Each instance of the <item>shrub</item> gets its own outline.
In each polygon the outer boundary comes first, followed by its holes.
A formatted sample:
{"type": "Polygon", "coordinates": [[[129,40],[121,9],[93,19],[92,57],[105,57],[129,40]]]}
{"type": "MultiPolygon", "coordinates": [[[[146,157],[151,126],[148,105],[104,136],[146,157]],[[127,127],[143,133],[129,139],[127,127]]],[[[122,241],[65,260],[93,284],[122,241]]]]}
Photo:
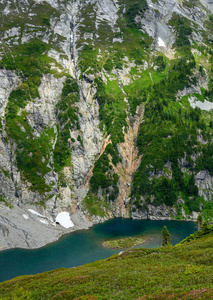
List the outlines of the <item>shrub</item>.
{"type": "Polygon", "coordinates": [[[106,71],[111,72],[113,69],[113,62],[108,58],[103,66],[106,71]]]}
{"type": "Polygon", "coordinates": [[[135,28],[139,29],[140,28],[139,24],[136,24],[135,20],[136,16],[140,14],[142,16],[143,16],[145,12],[148,8],[148,4],[147,4],[146,0],[141,0],[141,1],[130,6],[127,10],[125,14],[125,15],[127,22],[127,26],[130,28],[135,28]]]}

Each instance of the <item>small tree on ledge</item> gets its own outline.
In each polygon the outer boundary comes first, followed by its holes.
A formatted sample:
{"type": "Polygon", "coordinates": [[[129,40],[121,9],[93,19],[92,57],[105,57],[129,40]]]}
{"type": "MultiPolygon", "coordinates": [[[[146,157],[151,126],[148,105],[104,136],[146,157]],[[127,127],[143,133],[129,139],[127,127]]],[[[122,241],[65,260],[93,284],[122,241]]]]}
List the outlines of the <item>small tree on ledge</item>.
{"type": "Polygon", "coordinates": [[[170,234],[166,226],[164,226],[162,233],[162,246],[165,247],[171,245],[171,241],[170,234]]]}

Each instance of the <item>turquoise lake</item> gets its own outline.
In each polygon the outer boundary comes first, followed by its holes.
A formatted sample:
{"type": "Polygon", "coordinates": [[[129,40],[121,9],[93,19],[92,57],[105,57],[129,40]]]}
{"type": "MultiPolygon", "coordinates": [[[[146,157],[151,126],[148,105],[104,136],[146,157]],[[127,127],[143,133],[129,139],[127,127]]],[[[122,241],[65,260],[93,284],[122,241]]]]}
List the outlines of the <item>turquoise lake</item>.
{"type": "Polygon", "coordinates": [[[141,220],[123,219],[117,218],[94,226],[88,230],[74,232],[61,238],[56,242],[41,248],[33,250],[15,249],[7,250],[0,252],[0,280],[1,282],[15,277],[21,275],[34,274],[63,267],[67,268],[81,265],[105,258],[121,251],[119,250],[107,249],[102,245],[105,240],[142,234],[146,240],[141,247],[152,248],[161,246],[161,232],[164,225],[166,225],[171,235],[172,244],[175,245],[190,234],[197,230],[196,224],[191,222],[173,221],[161,221],[141,220]]]}

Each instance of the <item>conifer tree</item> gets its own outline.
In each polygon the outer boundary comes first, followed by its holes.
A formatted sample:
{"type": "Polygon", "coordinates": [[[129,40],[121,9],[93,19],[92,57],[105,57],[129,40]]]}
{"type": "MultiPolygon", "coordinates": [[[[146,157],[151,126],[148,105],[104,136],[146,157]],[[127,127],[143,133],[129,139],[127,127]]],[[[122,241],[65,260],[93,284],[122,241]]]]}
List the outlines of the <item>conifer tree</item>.
{"type": "Polygon", "coordinates": [[[202,229],[204,233],[207,233],[208,231],[208,223],[205,221],[202,225],[202,229]]]}
{"type": "Polygon", "coordinates": [[[202,216],[200,213],[197,218],[197,221],[198,231],[201,231],[202,227],[202,220],[203,222],[202,216]]]}
{"type": "Polygon", "coordinates": [[[170,234],[166,226],[164,226],[162,233],[162,246],[165,247],[171,245],[171,241],[170,234]]]}

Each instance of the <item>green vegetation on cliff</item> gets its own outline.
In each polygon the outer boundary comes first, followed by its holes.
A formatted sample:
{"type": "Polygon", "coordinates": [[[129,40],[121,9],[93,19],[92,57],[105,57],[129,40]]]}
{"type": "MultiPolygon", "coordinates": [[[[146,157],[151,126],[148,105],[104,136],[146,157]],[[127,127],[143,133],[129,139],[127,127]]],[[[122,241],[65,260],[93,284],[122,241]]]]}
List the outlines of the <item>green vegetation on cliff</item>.
{"type": "MultiPolygon", "coordinates": [[[[75,2],[72,10],[66,1],[60,1],[60,5],[54,4],[54,9],[49,3],[37,3],[32,0],[27,3],[0,3],[4,17],[0,20],[1,50],[0,69],[14,70],[20,81],[19,86],[14,86],[6,105],[6,110],[2,109],[0,130],[4,133],[6,146],[16,162],[22,179],[45,202],[47,193],[57,186],[47,180],[55,171],[59,188],[63,185],[71,189],[83,186],[87,177],[89,182],[89,193],[83,204],[91,214],[106,216],[108,208],[112,213],[118,199],[126,214],[148,212],[150,204],[157,207],[164,204],[175,213],[170,217],[182,218],[184,213],[187,215],[204,210],[204,218],[213,218],[212,187],[209,195],[206,181],[203,188],[196,176],[201,170],[213,177],[213,148],[212,137],[213,131],[212,110],[207,111],[192,107],[192,99],[213,102],[213,82],[212,19],[212,14],[198,1],[186,1],[175,3],[180,9],[172,8],[167,19],[157,0],[148,4],[146,0],[109,1],[100,7],[99,2],[75,2]],[[64,84],[61,96],[52,103],[55,116],[52,121],[53,129],[40,122],[30,121],[36,118],[30,109],[41,96],[39,92],[42,80],[49,73],[62,80],[64,84]],[[64,167],[69,167],[74,176],[70,176],[69,180],[62,179],[64,167]],[[93,138],[96,149],[86,156],[90,138],[93,138]],[[73,161],[79,160],[81,154],[85,164],[81,171],[73,161]],[[135,155],[138,149],[138,156],[128,160],[127,154],[130,148],[135,155]],[[134,135],[133,140],[127,141],[126,132],[134,135]],[[196,12],[193,18],[189,17],[193,6],[196,12]],[[144,116],[138,116],[142,105],[144,109],[144,116]],[[84,128],[87,121],[92,135],[84,128]],[[75,171],[81,179],[81,183],[76,181],[75,171]],[[105,147],[105,142],[109,143],[105,150],[101,149],[101,144],[105,147]],[[197,13],[204,10],[197,21],[197,13]],[[157,32],[153,33],[152,24],[154,24],[157,32]]],[[[83,199],[75,199],[79,203],[83,199]]],[[[38,113],[43,114],[42,108],[38,113]]]]}
{"type": "MultiPolygon", "coordinates": [[[[151,67],[147,78],[147,71],[141,71],[133,83],[123,87],[126,94],[122,93],[117,81],[112,79],[104,83],[100,77],[94,80],[97,89],[96,98],[99,104],[99,110],[101,123],[100,128],[105,130],[111,137],[112,142],[111,146],[119,159],[115,159],[111,154],[114,166],[121,160],[121,155],[118,151],[118,145],[124,141],[124,133],[128,127],[127,117],[134,121],[136,110],[141,103],[145,103],[145,113],[143,122],[140,127],[137,143],[139,154],[143,155],[140,166],[134,175],[131,194],[132,202],[132,211],[143,209],[145,205],[152,203],[156,206],[164,204],[168,206],[176,205],[178,197],[185,200],[184,209],[188,215],[195,211],[200,211],[200,203],[204,208],[206,204],[203,198],[198,196],[198,189],[195,183],[195,174],[202,170],[207,169],[212,175],[212,127],[211,120],[213,111],[205,112],[198,108],[191,108],[188,99],[194,97],[211,100],[211,87],[209,90],[201,89],[202,94],[192,94],[186,97],[176,96],[186,89],[197,85],[198,78],[204,76],[202,69],[197,63],[197,58],[192,54],[190,46],[184,54],[184,47],[179,43],[180,55],[169,61],[165,56],[157,56],[154,62],[155,68],[151,67]],[[126,96],[128,105],[124,100],[126,96]],[[200,141],[200,136],[205,142],[200,141]]],[[[111,167],[108,153],[106,151],[95,164],[94,172],[90,182],[92,192],[97,193],[100,187],[110,200],[109,191],[112,187],[110,180],[114,171],[111,167]]],[[[180,19],[175,15],[170,23],[179,31],[178,38],[187,37],[191,34],[185,19],[180,19]]],[[[113,66],[108,58],[103,67],[110,72],[113,66]]],[[[212,53],[205,49],[202,53],[212,61],[212,53]]],[[[126,52],[130,60],[136,61],[136,57],[129,55],[133,52],[126,52]]],[[[129,76],[137,74],[132,68],[129,76]]],[[[144,45],[141,49],[145,49],[144,45]]]]}
{"type": "Polygon", "coordinates": [[[175,31],[176,37],[173,45],[176,51],[173,57],[156,52],[152,55],[146,50],[150,48],[151,41],[144,32],[140,20],[148,8],[147,2],[125,1],[126,9],[124,13],[121,9],[117,23],[121,30],[113,35],[112,30],[93,29],[99,36],[100,30],[102,37],[101,45],[97,40],[89,46],[84,46],[80,54],[80,61],[79,66],[83,72],[95,75],[94,84],[97,90],[95,97],[99,103],[100,129],[111,136],[111,147],[117,158],[105,151],[95,164],[90,183],[90,192],[97,196],[101,190],[108,200],[117,201],[119,182],[115,184],[112,179],[115,173],[124,176],[112,166],[112,162],[116,166],[122,159],[121,151],[118,151],[120,145],[124,140],[124,134],[136,117],[136,112],[141,103],[145,103],[145,115],[140,127],[139,136],[135,137],[139,152],[142,156],[141,162],[133,177],[131,193],[131,212],[145,210],[151,202],[155,207],[164,204],[170,207],[175,206],[177,210],[183,208],[187,215],[204,207],[206,218],[211,218],[212,203],[210,198],[210,208],[206,211],[207,204],[203,197],[199,197],[198,188],[195,182],[195,176],[199,171],[208,170],[212,175],[212,111],[207,112],[197,108],[191,108],[189,102],[190,96],[202,101],[207,100],[212,101],[212,53],[210,46],[199,46],[193,40],[193,30],[197,30],[188,19],[176,13],[172,14],[169,24],[175,31]],[[194,89],[202,80],[208,80],[208,89],[201,88],[200,93],[194,93],[186,92],[194,89]],[[129,79],[124,85],[120,75],[127,67],[129,79]],[[107,44],[113,39],[120,39],[120,43],[107,44]],[[204,70],[202,64],[205,59],[206,72],[204,70]],[[100,74],[101,69],[104,74],[104,81],[100,74]],[[177,204],[178,199],[183,200],[182,204],[177,204]],[[205,77],[208,71],[209,78],[205,77]],[[185,93],[189,95],[182,97],[185,93]]]}
{"type": "Polygon", "coordinates": [[[154,85],[147,88],[144,92],[146,103],[144,121],[141,126],[137,142],[140,153],[144,155],[139,168],[134,175],[132,194],[135,206],[139,209],[143,207],[142,202],[140,203],[142,193],[145,198],[148,205],[150,202],[150,195],[154,195],[154,200],[153,204],[157,206],[164,203],[168,206],[174,205],[180,195],[184,200],[189,212],[195,211],[199,211],[200,201],[204,202],[198,195],[198,189],[195,185],[194,174],[204,169],[208,169],[211,175],[212,169],[212,130],[210,125],[210,121],[212,117],[212,112],[203,112],[198,108],[194,109],[176,100],[176,96],[177,92],[196,83],[196,79],[193,76],[193,68],[196,69],[194,57],[191,55],[188,61],[182,58],[172,61],[166,78],[154,85]],[[201,136],[207,142],[200,143],[197,136],[201,136]],[[185,168],[184,173],[180,168],[185,168]],[[158,176],[161,171],[162,175],[158,176]]]}
{"type": "Polygon", "coordinates": [[[24,178],[31,184],[29,188],[33,191],[38,191],[41,195],[45,192],[51,192],[51,186],[46,183],[44,178],[45,174],[51,171],[49,164],[50,154],[54,136],[54,129],[46,127],[40,135],[38,136],[35,129],[31,127],[28,117],[28,113],[24,110],[27,104],[34,99],[39,96],[38,88],[41,83],[41,78],[49,69],[49,65],[46,60],[46,54],[48,47],[45,43],[36,38],[31,40],[26,44],[17,46],[14,50],[13,55],[5,55],[0,62],[0,68],[5,68],[9,70],[15,70],[22,80],[22,84],[17,89],[12,91],[9,97],[5,115],[6,123],[5,127],[9,138],[16,143],[17,146],[15,151],[17,162],[17,166],[24,178]]]}
{"type": "Polygon", "coordinates": [[[62,91],[61,100],[57,103],[56,108],[56,113],[58,121],[58,134],[56,144],[54,150],[54,157],[55,169],[58,171],[62,169],[65,165],[70,165],[71,161],[71,154],[70,147],[71,143],[75,141],[75,140],[71,138],[70,131],[74,129],[80,129],[78,117],[78,109],[75,105],[80,99],[79,92],[79,88],[77,82],[73,78],[68,78],[65,82],[62,91]]]}

